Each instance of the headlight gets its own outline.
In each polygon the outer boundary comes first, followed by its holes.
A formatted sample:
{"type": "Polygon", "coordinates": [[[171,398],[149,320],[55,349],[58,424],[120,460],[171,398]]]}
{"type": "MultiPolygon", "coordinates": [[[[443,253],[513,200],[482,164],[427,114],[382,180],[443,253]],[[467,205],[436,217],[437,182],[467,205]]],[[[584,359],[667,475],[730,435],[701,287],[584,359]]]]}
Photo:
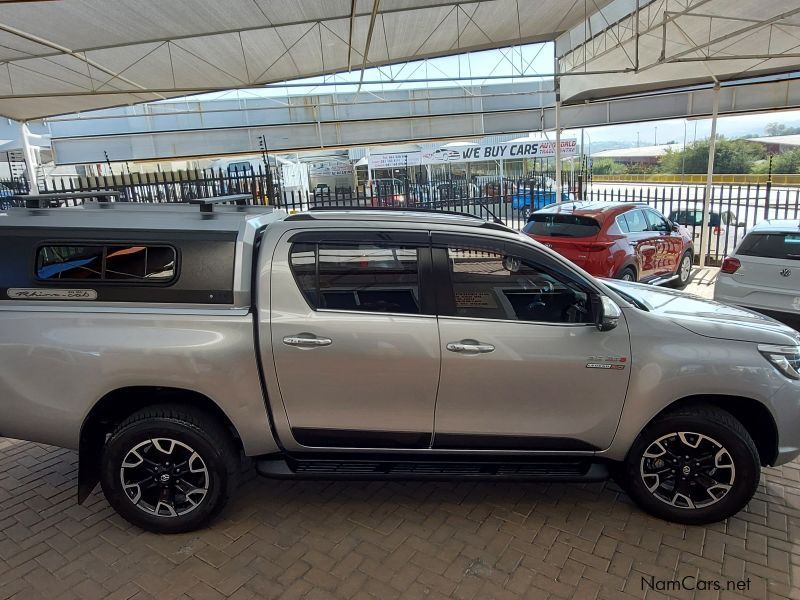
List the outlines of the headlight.
{"type": "Polygon", "coordinates": [[[800,346],[759,345],[758,349],[767,360],[771,363],[783,374],[791,379],[800,380],[800,346]]]}

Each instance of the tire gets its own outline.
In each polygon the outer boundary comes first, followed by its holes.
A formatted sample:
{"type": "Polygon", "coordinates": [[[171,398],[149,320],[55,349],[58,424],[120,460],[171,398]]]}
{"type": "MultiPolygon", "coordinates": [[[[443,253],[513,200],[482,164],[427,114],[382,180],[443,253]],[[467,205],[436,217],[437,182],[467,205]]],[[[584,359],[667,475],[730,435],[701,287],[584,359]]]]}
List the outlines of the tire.
{"type": "Polygon", "coordinates": [[[628,266],[621,270],[619,274],[617,275],[617,279],[625,281],[629,281],[636,282],[637,280],[636,272],[632,267],[628,266]]]}
{"type": "Polygon", "coordinates": [[[727,411],[708,405],[697,405],[670,412],[651,422],[640,434],[632,446],[625,461],[625,489],[639,506],[652,515],[666,520],[685,524],[698,525],[720,521],[737,513],[745,507],[756,491],[761,473],[759,456],[753,440],[742,424],[727,411]]]}
{"type": "Polygon", "coordinates": [[[690,250],[684,253],[680,259],[676,273],[678,279],[672,281],[670,286],[678,289],[682,289],[686,287],[690,281],[692,274],[691,272],[693,264],[693,252],[690,250]]]}
{"type": "Polygon", "coordinates": [[[532,211],[530,206],[525,206],[520,209],[520,215],[527,223],[527,221],[530,217],[532,211]]]}
{"type": "Polygon", "coordinates": [[[160,533],[180,533],[198,529],[221,511],[234,488],[239,462],[239,454],[231,435],[224,427],[206,413],[178,405],[159,405],[140,410],[129,417],[116,428],[103,448],[101,485],[108,502],[123,518],[145,530],[160,533]]]}

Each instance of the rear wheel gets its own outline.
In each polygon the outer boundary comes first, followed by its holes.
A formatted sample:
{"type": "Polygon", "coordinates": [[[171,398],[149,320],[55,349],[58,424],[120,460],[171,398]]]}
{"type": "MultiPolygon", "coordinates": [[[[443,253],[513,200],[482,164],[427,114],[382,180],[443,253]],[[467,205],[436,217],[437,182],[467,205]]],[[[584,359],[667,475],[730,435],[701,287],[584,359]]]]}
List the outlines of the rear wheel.
{"type": "Polygon", "coordinates": [[[625,281],[629,281],[633,282],[637,281],[636,272],[632,267],[625,267],[618,275],[618,279],[625,281]]]}
{"type": "Polygon", "coordinates": [[[712,406],[694,406],[668,413],[649,424],[638,437],[629,451],[625,466],[626,489],[637,504],[652,515],[671,521],[689,524],[703,524],[723,520],[744,508],[756,491],[760,476],[760,460],[753,440],[741,423],[728,412],[712,406]]]}
{"type": "Polygon", "coordinates": [[[525,206],[520,210],[520,214],[522,218],[526,221],[528,220],[530,216],[532,211],[530,206],[525,206]]]}
{"type": "Polygon", "coordinates": [[[205,413],[185,407],[162,405],[144,409],[133,414],[116,428],[103,449],[101,483],[107,500],[119,514],[132,523],[146,530],[162,533],[176,533],[194,530],[203,525],[223,508],[233,487],[237,468],[238,452],[228,431],[205,413]]]}

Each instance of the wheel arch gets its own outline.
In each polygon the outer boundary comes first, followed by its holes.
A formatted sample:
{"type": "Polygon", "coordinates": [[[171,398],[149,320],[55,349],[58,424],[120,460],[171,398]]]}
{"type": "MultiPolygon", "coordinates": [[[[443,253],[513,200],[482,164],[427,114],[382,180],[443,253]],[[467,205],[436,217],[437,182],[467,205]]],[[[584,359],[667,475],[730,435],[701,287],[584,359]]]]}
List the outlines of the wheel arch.
{"type": "Polygon", "coordinates": [[[102,449],[107,437],[119,423],[138,410],[158,404],[172,404],[201,410],[223,425],[230,432],[237,449],[241,450],[242,443],[238,432],[230,419],[215,401],[205,395],[191,389],[157,386],[129,386],[109,391],[95,403],[85,417],[81,427],[79,439],[78,500],[81,504],[94,489],[98,483],[101,464],[102,449]]]}
{"type": "Polygon", "coordinates": [[[702,394],[689,396],[678,399],[663,409],[649,420],[645,427],[665,414],[680,408],[703,404],[713,406],[729,413],[738,420],[751,436],[756,446],[762,466],[768,466],[774,464],[778,454],[778,432],[776,423],[768,407],[757,400],[743,396],[702,394]]]}

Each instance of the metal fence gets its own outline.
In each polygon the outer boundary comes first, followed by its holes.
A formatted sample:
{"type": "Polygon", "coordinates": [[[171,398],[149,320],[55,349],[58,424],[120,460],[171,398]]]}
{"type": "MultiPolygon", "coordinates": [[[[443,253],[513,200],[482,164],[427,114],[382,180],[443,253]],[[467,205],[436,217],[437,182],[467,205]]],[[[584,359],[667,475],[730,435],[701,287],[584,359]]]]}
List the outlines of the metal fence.
{"type": "MultiPolygon", "coordinates": [[[[522,229],[531,212],[557,201],[553,172],[532,172],[515,179],[484,176],[436,179],[416,178],[377,178],[369,185],[333,188],[322,185],[309,192],[282,190],[277,169],[260,169],[236,172],[210,171],[186,171],[120,175],[103,177],[62,178],[48,183],[41,192],[82,192],[107,189],[119,191],[121,202],[185,202],[189,200],[235,194],[250,194],[252,203],[277,205],[291,212],[328,207],[350,208],[417,209],[463,212],[501,221],[513,228],[522,229]]],[[[706,236],[706,255],[708,264],[718,264],[756,223],[765,219],[800,219],[800,187],[768,183],[762,184],[721,184],[712,186],[710,227],[706,236]]],[[[591,182],[584,170],[562,173],[562,202],[583,200],[645,203],[692,231],[699,257],[700,225],[705,189],[702,185],[591,182]]],[[[0,182],[0,207],[4,196],[28,191],[24,179],[0,182]]]]}
{"type": "MultiPolygon", "coordinates": [[[[769,181],[765,184],[745,184],[715,185],[711,187],[710,210],[705,246],[708,264],[718,264],[724,256],[732,252],[750,229],[759,222],[768,219],[800,219],[800,187],[790,186],[775,186],[769,181]]],[[[695,252],[699,256],[700,225],[705,197],[705,186],[695,185],[664,185],[594,183],[585,195],[585,199],[598,201],[635,202],[647,204],[691,231],[695,240],[695,252]]]]}

